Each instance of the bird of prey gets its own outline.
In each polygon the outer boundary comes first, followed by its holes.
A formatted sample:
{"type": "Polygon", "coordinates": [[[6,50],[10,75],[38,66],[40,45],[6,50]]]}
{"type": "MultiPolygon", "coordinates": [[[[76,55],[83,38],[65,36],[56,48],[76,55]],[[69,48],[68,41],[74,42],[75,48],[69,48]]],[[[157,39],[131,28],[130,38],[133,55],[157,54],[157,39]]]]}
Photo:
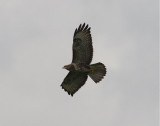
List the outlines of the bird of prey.
{"type": "Polygon", "coordinates": [[[70,95],[73,96],[85,83],[88,77],[88,76],[96,83],[97,83],[103,79],[103,78],[106,74],[106,69],[104,64],[100,63],[90,64],[92,60],[93,53],[92,40],[90,30],[91,28],[87,25],[84,22],[83,26],[81,23],[78,28],[76,28],[74,33],[73,40],[73,47],[72,45],[73,54],[72,63],[68,65],[65,65],[63,68],[68,70],[69,72],[67,76],[64,79],[61,85],[64,90],[70,95]]]}

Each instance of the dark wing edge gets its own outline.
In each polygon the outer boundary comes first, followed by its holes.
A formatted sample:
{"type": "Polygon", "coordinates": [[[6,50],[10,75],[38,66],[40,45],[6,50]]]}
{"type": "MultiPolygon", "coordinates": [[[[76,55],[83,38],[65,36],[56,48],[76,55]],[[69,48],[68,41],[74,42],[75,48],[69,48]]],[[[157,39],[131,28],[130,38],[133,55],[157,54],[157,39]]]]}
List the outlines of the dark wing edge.
{"type": "Polygon", "coordinates": [[[88,77],[88,75],[84,73],[81,73],[76,71],[72,71],[68,73],[61,85],[62,89],[64,89],[69,95],[73,96],[85,83],[88,77]]]}
{"type": "Polygon", "coordinates": [[[74,33],[73,40],[73,56],[72,63],[83,62],[87,64],[90,64],[92,60],[93,55],[93,51],[92,40],[90,29],[91,29],[88,25],[87,23],[87,26],[84,22],[83,26],[81,23],[78,28],[76,28],[74,33]],[[82,46],[81,50],[78,50],[76,47],[76,40],[80,40],[81,43],[78,45],[82,46]],[[82,50],[84,51],[81,51],[82,50]]]}
{"type": "Polygon", "coordinates": [[[83,26],[81,23],[78,28],[75,29],[74,36],[72,37],[76,36],[77,33],[84,31],[88,31],[90,34],[90,29],[92,28],[88,27],[88,23],[87,26],[84,22],[83,26]],[[85,27],[85,25],[86,25],[86,26],[85,27]]]}

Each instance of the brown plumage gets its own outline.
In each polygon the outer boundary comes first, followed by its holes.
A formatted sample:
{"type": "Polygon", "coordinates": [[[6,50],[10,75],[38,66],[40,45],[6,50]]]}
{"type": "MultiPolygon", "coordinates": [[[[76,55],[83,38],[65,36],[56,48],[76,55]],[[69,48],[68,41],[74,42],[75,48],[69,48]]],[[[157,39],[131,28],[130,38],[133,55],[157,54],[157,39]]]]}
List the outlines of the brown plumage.
{"type": "Polygon", "coordinates": [[[89,28],[87,24],[85,27],[85,22],[81,27],[81,24],[78,28],[78,29],[75,30],[73,38],[73,56],[72,63],[78,63],[84,61],[82,62],[88,65],[91,63],[93,54],[92,40],[90,32],[90,26],[89,28]]]}
{"type": "Polygon", "coordinates": [[[89,75],[94,82],[97,83],[103,79],[103,78],[106,74],[106,69],[104,64],[100,63],[92,64],[90,66],[91,60],[92,62],[93,53],[92,40],[90,30],[91,28],[86,25],[85,26],[85,22],[82,26],[81,23],[78,28],[75,30],[73,38],[73,47],[72,45],[73,52],[73,56],[72,63],[63,67],[65,69],[69,70],[69,72],[67,76],[65,78],[61,85],[62,87],[68,94],[73,96],[73,94],[79,90],[85,83],[89,75]]]}

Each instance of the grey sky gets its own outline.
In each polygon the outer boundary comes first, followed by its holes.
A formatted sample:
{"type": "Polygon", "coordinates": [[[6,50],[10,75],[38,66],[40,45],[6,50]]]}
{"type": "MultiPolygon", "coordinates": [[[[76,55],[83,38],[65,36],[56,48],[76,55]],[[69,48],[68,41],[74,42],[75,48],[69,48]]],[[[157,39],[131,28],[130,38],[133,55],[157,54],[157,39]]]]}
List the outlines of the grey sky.
{"type": "Polygon", "coordinates": [[[0,125],[3,126],[83,126],[158,126],[158,35],[158,0],[96,0],[98,1],[86,0],[77,1],[73,0],[20,0],[1,0],[0,3],[0,125]],[[85,22],[90,25],[93,40],[94,52],[92,63],[101,62],[105,64],[108,71],[106,77],[100,83],[96,84],[89,78],[85,85],[72,97],[62,90],[60,85],[68,72],[62,69],[63,66],[70,63],[72,58],[72,39],[75,28],[80,24],[85,22]]]}

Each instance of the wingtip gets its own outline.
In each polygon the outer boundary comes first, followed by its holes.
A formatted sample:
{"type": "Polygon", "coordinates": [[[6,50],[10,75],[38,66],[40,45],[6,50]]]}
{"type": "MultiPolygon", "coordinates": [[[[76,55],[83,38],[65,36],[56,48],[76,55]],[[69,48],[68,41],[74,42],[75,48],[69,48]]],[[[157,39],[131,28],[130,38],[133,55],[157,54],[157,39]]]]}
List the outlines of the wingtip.
{"type": "Polygon", "coordinates": [[[81,30],[81,23],[78,28],[78,31],[81,30]]]}
{"type": "Polygon", "coordinates": [[[82,25],[81,23],[76,31],[75,29],[75,33],[82,31],[86,31],[90,32],[91,27],[89,27],[89,24],[86,24],[85,21],[82,25]]]}
{"type": "Polygon", "coordinates": [[[64,91],[68,93],[68,95],[72,96],[73,98],[74,93],[72,93],[68,91],[61,85],[60,85],[64,91]]]}
{"type": "Polygon", "coordinates": [[[81,30],[82,32],[85,26],[85,23],[84,22],[81,28],[81,30]]]}
{"type": "Polygon", "coordinates": [[[76,27],[74,34],[74,36],[77,32],[77,29],[76,27]]]}

